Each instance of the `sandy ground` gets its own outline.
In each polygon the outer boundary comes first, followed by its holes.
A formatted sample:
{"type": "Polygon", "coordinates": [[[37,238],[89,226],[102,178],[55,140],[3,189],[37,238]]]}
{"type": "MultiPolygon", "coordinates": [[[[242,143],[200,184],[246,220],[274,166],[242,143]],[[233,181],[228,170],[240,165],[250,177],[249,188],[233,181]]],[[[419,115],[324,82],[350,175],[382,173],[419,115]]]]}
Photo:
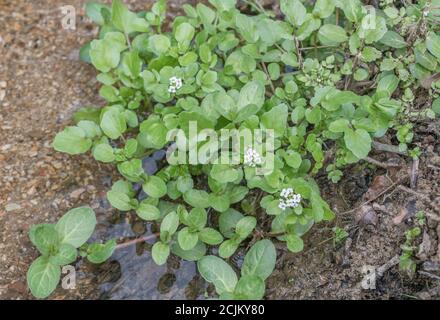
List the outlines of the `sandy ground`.
{"type": "MultiPolygon", "coordinates": [[[[55,152],[50,145],[55,134],[68,124],[74,111],[84,105],[101,105],[94,69],[78,60],[78,49],[97,34],[95,26],[84,17],[82,0],[57,1],[53,0],[0,0],[0,299],[22,299],[30,297],[26,284],[26,270],[37,254],[26,235],[31,224],[55,221],[70,208],[87,204],[99,210],[114,171],[110,166],[100,166],[89,155],[72,157],[55,152]],[[72,5],[77,11],[76,30],[62,30],[61,25],[62,14],[59,7],[67,4],[72,5]]],[[[350,230],[350,237],[344,245],[335,248],[329,238],[333,224],[317,230],[308,237],[306,252],[296,255],[281,252],[277,268],[268,285],[268,298],[279,299],[306,298],[342,298],[346,299],[367,298],[439,298],[438,281],[429,276],[418,274],[413,279],[401,273],[393,264],[378,281],[377,290],[363,290],[360,285],[363,276],[362,269],[364,265],[383,266],[400,253],[400,246],[404,240],[404,233],[412,224],[411,220],[397,224],[393,220],[411,200],[417,204],[417,210],[424,210],[431,215],[423,239],[425,247],[418,257],[421,268],[432,274],[438,274],[440,261],[438,215],[436,208],[439,199],[440,189],[438,185],[440,168],[437,125],[428,127],[417,139],[425,151],[420,167],[418,192],[428,196],[429,200],[395,190],[385,199],[381,197],[371,202],[382,207],[377,207],[378,221],[375,226],[359,227],[356,221],[356,212],[338,216],[337,224],[350,230]]],[[[374,178],[385,173],[358,167],[350,169],[340,187],[329,186],[324,194],[336,211],[343,212],[363,202],[367,191],[376,192],[385,186],[374,184],[374,178]]],[[[92,273],[92,279],[71,294],[67,298],[81,297],[94,298],[99,296],[97,287],[102,273],[99,268],[92,273]]],[[[146,2],[132,1],[141,9],[146,2]]],[[[383,161],[388,160],[389,155],[379,154],[383,161]]],[[[63,298],[63,292],[55,294],[54,298],[63,298]]],[[[103,267],[108,271],[113,266],[109,263],[103,267]]],[[[204,290],[202,285],[198,293],[190,296],[195,297],[204,290]]],[[[174,1],[173,6],[178,7],[181,1],[174,1]]]]}
{"type": "MultiPolygon", "coordinates": [[[[71,157],[55,152],[50,145],[55,134],[70,121],[72,113],[81,106],[99,103],[98,87],[93,68],[78,60],[78,48],[95,34],[95,27],[80,15],[77,20],[77,30],[62,30],[61,25],[61,7],[66,1],[10,1],[0,0],[0,79],[4,95],[0,102],[0,292],[0,298],[11,298],[28,297],[28,291],[25,284],[25,275],[29,264],[36,254],[27,237],[29,226],[35,223],[54,222],[66,211],[73,207],[91,203],[104,188],[103,178],[111,173],[109,168],[100,167],[88,157],[71,157]]],[[[81,13],[84,1],[67,1],[81,13]]]]}

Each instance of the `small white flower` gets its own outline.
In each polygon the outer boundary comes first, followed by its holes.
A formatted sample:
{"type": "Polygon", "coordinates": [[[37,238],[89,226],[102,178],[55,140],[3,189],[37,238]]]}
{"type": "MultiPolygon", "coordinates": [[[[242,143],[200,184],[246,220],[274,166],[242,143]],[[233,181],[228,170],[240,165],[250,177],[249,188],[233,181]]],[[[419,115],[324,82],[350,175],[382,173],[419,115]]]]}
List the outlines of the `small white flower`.
{"type": "Polygon", "coordinates": [[[252,167],[256,167],[257,165],[261,165],[263,161],[259,153],[255,150],[251,148],[248,148],[244,156],[244,164],[249,166],[252,167]]]}
{"type": "Polygon", "coordinates": [[[176,93],[183,85],[183,83],[182,79],[174,76],[169,79],[169,85],[168,92],[172,93],[176,93]]]}
{"type": "Polygon", "coordinates": [[[286,207],[286,203],[282,200],[280,200],[279,205],[278,205],[280,209],[285,210],[287,206],[286,207]]]}
{"type": "Polygon", "coordinates": [[[293,190],[293,188],[283,188],[280,194],[281,199],[280,200],[279,206],[283,211],[287,208],[294,208],[296,207],[300,204],[301,200],[301,195],[299,194],[295,194],[293,190]]]}

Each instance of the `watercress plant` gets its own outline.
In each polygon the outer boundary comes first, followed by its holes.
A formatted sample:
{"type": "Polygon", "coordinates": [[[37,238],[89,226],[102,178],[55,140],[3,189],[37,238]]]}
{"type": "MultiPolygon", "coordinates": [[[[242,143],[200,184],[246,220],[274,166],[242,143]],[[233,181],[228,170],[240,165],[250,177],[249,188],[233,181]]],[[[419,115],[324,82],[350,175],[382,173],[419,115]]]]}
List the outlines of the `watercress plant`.
{"type": "MultiPolygon", "coordinates": [[[[121,211],[135,211],[140,219],[160,224],[160,235],[151,252],[155,263],[164,264],[172,252],[185,260],[198,261],[199,271],[208,282],[212,282],[221,298],[263,298],[264,282],[274,267],[275,250],[271,241],[283,241],[291,252],[301,252],[304,246],[303,237],[316,223],[333,219],[334,213],[322,197],[314,176],[324,171],[335,184],[340,180],[345,166],[366,160],[376,140],[388,134],[396,138],[400,152],[416,157],[421,151],[412,148],[412,119],[433,118],[439,111],[440,38],[438,34],[440,0],[403,2],[383,0],[377,7],[366,6],[359,0],[280,0],[280,13],[269,11],[253,1],[245,11],[238,10],[236,0],[209,0],[209,4],[183,5],[185,15],[176,17],[169,26],[165,24],[166,1],[158,0],[148,12],[133,13],[119,0],[114,0],[111,7],[91,2],[86,9],[88,16],[100,26],[99,37],[81,49],[81,58],[95,66],[101,85],[100,96],[107,101],[102,108],[84,107],[74,115],[75,124],[56,135],[53,145],[56,150],[74,155],[89,152],[97,161],[114,164],[122,177],[106,195],[112,206],[121,211]],[[207,128],[220,137],[222,130],[271,130],[274,134],[272,170],[258,175],[260,168],[267,163],[268,149],[260,153],[250,145],[227,151],[240,157],[239,163],[191,162],[165,162],[155,175],[148,175],[142,165],[145,157],[178,144],[168,134],[177,128],[187,134],[192,130],[191,123],[197,123],[196,135],[202,136],[207,128]],[[256,243],[247,253],[239,281],[230,265],[223,260],[231,257],[242,244],[256,243]],[[418,93],[426,94],[433,106],[418,104],[415,98],[418,93]],[[217,246],[220,258],[205,253],[217,246]]],[[[197,147],[217,150],[221,148],[206,138],[195,142],[197,147]]]]}
{"type": "Polygon", "coordinates": [[[111,240],[103,244],[99,243],[88,244],[86,242],[91,236],[95,228],[96,222],[95,214],[91,208],[87,207],[79,207],[69,211],[55,224],[40,224],[32,226],[29,232],[29,236],[31,241],[41,254],[31,265],[27,273],[27,279],[28,285],[33,295],[38,298],[44,298],[50,295],[55,289],[60,280],[61,272],[61,267],[72,263],[76,261],[78,256],[85,257],[92,263],[101,263],[108,259],[112,254],[116,245],[116,240],[111,240]]]}

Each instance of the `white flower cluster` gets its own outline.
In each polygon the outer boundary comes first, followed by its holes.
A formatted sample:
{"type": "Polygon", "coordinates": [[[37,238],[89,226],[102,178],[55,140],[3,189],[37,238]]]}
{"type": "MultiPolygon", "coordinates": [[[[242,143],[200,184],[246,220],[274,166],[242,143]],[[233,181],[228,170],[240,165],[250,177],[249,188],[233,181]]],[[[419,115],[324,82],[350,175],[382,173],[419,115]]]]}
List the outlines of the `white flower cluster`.
{"type": "Polygon", "coordinates": [[[169,85],[168,92],[171,93],[175,93],[181,88],[183,84],[182,79],[174,76],[172,77],[171,77],[169,81],[169,85]]]}
{"type": "Polygon", "coordinates": [[[286,208],[294,208],[298,206],[301,200],[301,195],[299,194],[295,194],[292,188],[284,188],[281,192],[280,197],[281,195],[281,199],[279,201],[279,208],[283,210],[286,210],[286,208]]]}
{"type": "Polygon", "coordinates": [[[244,164],[247,165],[251,167],[255,167],[262,164],[262,159],[259,153],[255,150],[251,148],[248,148],[244,156],[244,164]]]}

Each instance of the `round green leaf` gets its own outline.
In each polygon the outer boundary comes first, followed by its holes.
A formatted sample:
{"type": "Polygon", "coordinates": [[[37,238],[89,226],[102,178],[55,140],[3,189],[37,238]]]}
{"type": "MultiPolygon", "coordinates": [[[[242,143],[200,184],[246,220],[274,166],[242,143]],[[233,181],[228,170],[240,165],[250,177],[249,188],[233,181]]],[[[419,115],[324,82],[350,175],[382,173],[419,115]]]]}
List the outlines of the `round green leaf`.
{"type": "Polygon", "coordinates": [[[243,218],[237,223],[235,232],[240,236],[240,238],[244,239],[248,237],[256,226],[257,222],[256,218],[254,217],[249,216],[243,218]]]}
{"type": "Polygon", "coordinates": [[[203,228],[199,233],[199,239],[203,242],[210,245],[216,245],[220,244],[223,240],[223,236],[217,230],[210,228],[203,228]]]}
{"type": "Polygon", "coordinates": [[[348,37],[345,30],[341,27],[336,25],[330,24],[326,24],[321,27],[318,33],[318,38],[320,42],[324,45],[337,45],[348,40],[348,37]]]}
{"type": "Polygon", "coordinates": [[[51,257],[51,261],[56,264],[61,266],[69,264],[75,261],[77,257],[78,253],[76,248],[70,244],[64,243],[59,246],[57,254],[51,257]]]}
{"type": "Polygon", "coordinates": [[[304,244],[302,239],[298,236],[294,234],[290,234],[286,236],[287,246],[290,251],[294,253],[297,253],[302,251],[304,247],[304,244]]]}
{"type": "Polygon", "coordinates": [[[357,129],[355,130],[349,129],[345,131],[344,138],[345,143],[347,147],[357,158],[362,159],[366,157],[369,153],[371,149],[371,145],[372,141],[369,133],[363,129],[357,129]]]}
{"type": "Polygon", "coordinates": [[[136,211],[137,215],[144,220],[148,221],[152,221],[156,220],[160,218],[161,214],[158,208],[154,206],[143,201],[142,201],[136,211]]]}
{"type": "Polygon", "coordinates": [[[80,207],[71,210],[66,213],[57,223],[55,227],[59,234],[61,239],[61,242],[70,244],[76,248],[80,247],[83,244],[89,239],[93,232],[96,224],[96,218],[93,210],[89,207],[80,207]]]}
{"type": "Polygon", "coordinates": [[[101,162],[108,163],[113,162],[115,159],[114,151],[112,147],[110,145],[103,143],[101,143],[96,146],[93,150],[93,155],[96,160],[101,162]]]}
{"type": "Polygon", "coordinates": [[[235,299],[246,300],[259,300],[263,298],[265,291],[265,284],[263,280],[257,276],[253,275],[248,275],[241,277],[237,284],[235,289],[234,294],[235,299]]]}
{"type": "Polygon", "coordinates": [[[157,265],[161,265],[165,264],[168,258],[170,253],[170,249],[169,245],[165,244],[164,243],[159,241],[154,244],[152,248],[152,257],[154,261],[157,265]]]}
{"type": "Polygon", "coordinates": [[[195,232],[191,232],[189,228],[187,227],[184,228],[178,232],[178,240],[180,247],[184,250],[189,250],[193,249],[196,245],[198,241],[198,234],[195,232]]]}
{"type": "Polygon", "coordinates": [[[86,133],[82,128],[76,127],[67,127],[61,132],[57,134],[54,140],[53,145],[55,150],[73,155],[85,153],[91,148],[92,144],[92,140],[86,137],[86,133]]]}
{"type": "Polygon", "coordinates": [[[167,187],[164,181],[160,178],[156,176],[150,176],[147,181],[147,182],[143,184],[143,189],[145,193],[154,198],[160,198],[167,194],[167,187]]]}
{"type": "Polygon", "coordinates": [[[265,239],[259,241],[253,245],[246,255],[242,267],[241,272],[243,276],[257,276],[263,280],[269,277],[273,271],[275,267],[276,259],[276,250],[274,244],[269,240],[265,239]]]}
{"type": "Polygon", "coordinates": [[[110,258],[114,251],[116,247],[116,240],[113,239],[108,241],[105,244],[97,243],[90,244],[87,250],[87,259],[91,262],[97,264],[103,263],[105,261],[110,258]]]}
{"type": "Polygon", "coordinates": [[[233,293],[238,280],[237,276],[233,269],[223,260],[215,256],[206,256],[201,259],[197,262],[198,269],[203,278],[208,282],[213,283],[215,287],[218,294],[221,294],[225,292],[233,293]]]}
{"type": "Polygon", "coordinates": [[[47,256],[41,256],[34,261],[31,265],[27,273],[27,282],[30,289],[33,295],[38,298],[45,298],[49,296],[55,289],[60,279],[61,271],[61,267],[51,262],[47,256]]]}

